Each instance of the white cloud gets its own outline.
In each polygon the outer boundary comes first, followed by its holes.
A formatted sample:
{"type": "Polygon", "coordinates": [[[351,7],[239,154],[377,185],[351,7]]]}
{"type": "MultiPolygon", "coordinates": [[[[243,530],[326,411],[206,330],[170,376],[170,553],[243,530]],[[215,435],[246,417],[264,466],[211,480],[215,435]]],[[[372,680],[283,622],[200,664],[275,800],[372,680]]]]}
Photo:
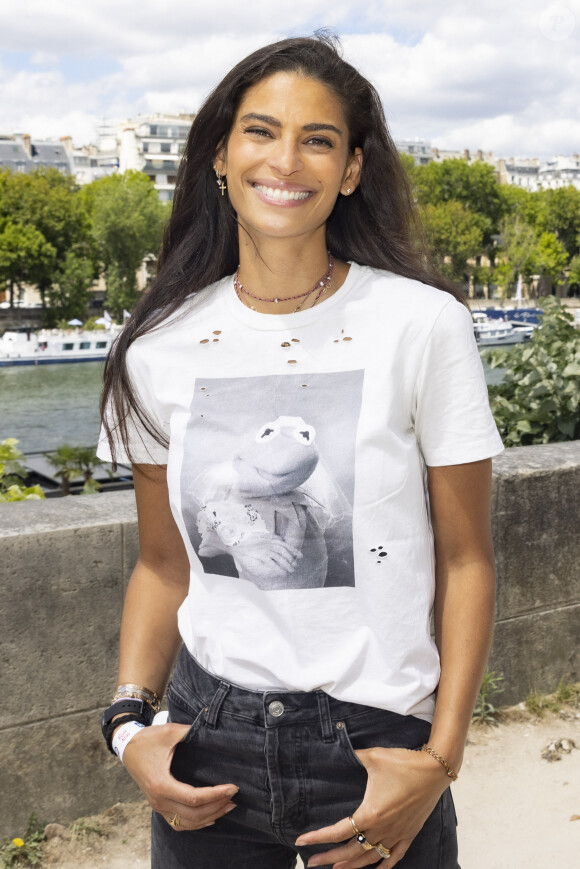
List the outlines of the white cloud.
{"type": "Polygon", "coordinates": [[[119,119],[153,111],[192,111],[231,66],[255,48],[286,34],[302,34],[326,23],[344,34],[345,55],[377,85],[396,136],[426,136],[441,145],[535,154],[579,151],[580,27],[580,0],[566,3],[569,35],[557,42],[545,25],[558,26],[546,0],[481,0],[477,5],[451,0],[444,4],[427,0],[369,0],[362,8],[352,0],[255,0],[250,9],[236,0],[218,0],[210,5],[174,0],[170,13],[162,0],[91,0],[90,5],[71,0],[28,0],[24,15],[7,14],[11,0],[0,0],[0,132],[26,130],[37,136],[72,134],[78,144],[95,137],[90,133],[100,118],[119,119]],[[23,52],[21,65],[17,67],[14,52],[23,52]]]}

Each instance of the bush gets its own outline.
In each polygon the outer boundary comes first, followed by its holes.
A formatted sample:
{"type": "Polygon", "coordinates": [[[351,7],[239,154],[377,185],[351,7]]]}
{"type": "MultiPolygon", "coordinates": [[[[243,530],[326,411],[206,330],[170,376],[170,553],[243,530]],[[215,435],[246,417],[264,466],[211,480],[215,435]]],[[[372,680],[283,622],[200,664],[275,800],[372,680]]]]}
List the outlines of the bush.
{"type": "Polygon", "coordinates": [[[28,475],[21,461],[24,457],[17,447],[18,439],[10,438],[0,441],[0,503],[28,500],[44,499],[44,493],[40,486],[27,487],[20,484],[28,475]]]}
{"type": "Polygon", "coordinates": [[[506,447],[574,440],[580,438],[580,332],[574,326],[574,318],[556,297],[539,300],[544,312],[540,326],[536,328],[529,342],[516,345],[510,349],[486,351],[485,358],[492,367],[503,367],[506,375],[500,384],[489,387],[490,405],[501,436],[506,447]]]}

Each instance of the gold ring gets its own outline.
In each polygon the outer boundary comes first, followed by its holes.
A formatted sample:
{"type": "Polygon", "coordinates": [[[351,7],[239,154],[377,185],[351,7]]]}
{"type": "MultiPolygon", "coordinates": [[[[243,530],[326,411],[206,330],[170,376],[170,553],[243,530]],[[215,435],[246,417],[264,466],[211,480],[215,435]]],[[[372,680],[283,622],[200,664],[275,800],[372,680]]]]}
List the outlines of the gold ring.
{"type": "Polygon", "coordinates": [[[357,842],[361,845],[364,850],[367,851],[374,849],[375,846],[373,845],[367,840],[363,832],[359,832],[356,837],[357,842]]]}
{"type": "Polygon", "coordinates": [[[180,822],[180,817],[178,814],[174,814],[169,820],[169,824],[175,829],[179,828],[180,822]]]}
{"type": "Polygon", "coordinates": [[[385,847],[383,844],[379,842],[373,846],[377,852],[381,857],[386,858],[390,857],[391,853],[391,850],[385,847]]]}
{"type": "Polygon", "coordinates": [[[348,818],[351,824],[355,836],[359,835],[359,831],[354,821],[354,819],[352,815],[348,818]]]}

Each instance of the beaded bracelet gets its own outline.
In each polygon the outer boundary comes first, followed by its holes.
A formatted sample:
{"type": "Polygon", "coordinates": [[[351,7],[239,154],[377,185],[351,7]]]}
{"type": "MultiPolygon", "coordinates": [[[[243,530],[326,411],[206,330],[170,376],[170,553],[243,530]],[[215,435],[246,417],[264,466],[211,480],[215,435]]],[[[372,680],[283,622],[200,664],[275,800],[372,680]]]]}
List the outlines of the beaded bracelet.
{"type": "Polygon", "coordinates": [[[447,776],[453,780],[451,781],[457,781],[458,776],[442,756],[431,747],[425,744],[423,745],[421,750],[429,754],[443,766],[445,767],[447,776]]]}

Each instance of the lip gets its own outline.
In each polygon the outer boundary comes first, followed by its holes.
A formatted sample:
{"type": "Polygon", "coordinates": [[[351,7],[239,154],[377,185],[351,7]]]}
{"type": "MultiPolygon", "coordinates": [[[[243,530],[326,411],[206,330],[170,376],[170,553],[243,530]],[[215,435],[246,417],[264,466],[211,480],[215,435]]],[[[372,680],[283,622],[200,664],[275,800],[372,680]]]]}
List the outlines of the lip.
{"type": "Polygon", "coordinates": [[[254,190],[259,199],[266,203],[280,207],[296,207],[301,205],[310,200],[314,194],[314,191],[304,185],[288,182],[282,182],[269,179],[254,179],[248,182],[250,187],[254,190]]]}

